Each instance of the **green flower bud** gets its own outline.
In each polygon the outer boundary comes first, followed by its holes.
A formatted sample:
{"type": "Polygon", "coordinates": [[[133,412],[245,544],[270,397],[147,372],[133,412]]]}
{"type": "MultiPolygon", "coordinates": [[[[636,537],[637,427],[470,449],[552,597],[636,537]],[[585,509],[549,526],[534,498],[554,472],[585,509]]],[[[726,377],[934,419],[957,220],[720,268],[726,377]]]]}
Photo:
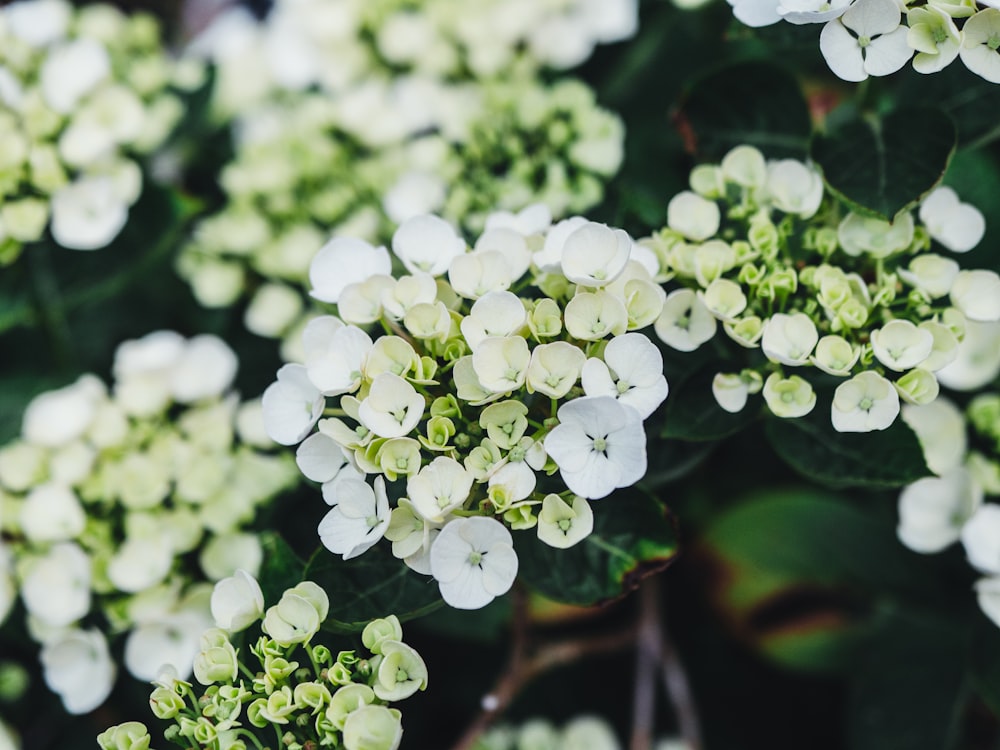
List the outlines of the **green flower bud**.
{"type": "Polygon", "coordinates": [[[333,695],[326,712],[326,716],[330,723],[339,730],[343,730],[348,715],[369,704],[375,700],[375,693],[369,686],[361,684],[349,684],[339,688],[333,695]]]}
{"type": "Polygon", "coordinates": [[[484,481],[491,470],[503,457],[500,450],[493,441],[488,438],[481,441],[480,445],[470,451],[464,462],[465,469],[470,472],[477,481],[484,481]]]}
{"type": "Polygon", "coordinates": [[[818,253],[825,257],[832,255],[839,247],[836,230],[831,227],[822,227],[817,230],[815,238],[815,248],[818,253]]]}
{"type": "Polygon", "coordinates": [[[412,438],[406,437],[390,439],[380,444],[378,452],[378,461],[381,471],[389,481],[395,481],[400,475],[409,476],[416,474],[420,469],[422,457],[420,447],[421,443],[412,438]]]}
{"type": "Polygon", "coordinates": [[[412,695],[418,690],[426,690],[428,678],[426,665],[415,649],[397,640],[384,640],[379,644],[383,658],[377,669],[375,682],[373,686],[376,696],[385,701],[399,701],[412,695]]]}
{"type": "Polygon", "coordinates": [[[1000,394],[989,393],[978,396],[971,401],[967,408],[967,415],[975,430],[984,436],[995,437],[1000,431],[1000,394]]]}
{"type": "Polygon", "coordinates": [[[196,721],[192,734],[190,735],[193,740],[203,747],[211,745],[217,739],[217,730],[215,725],[207,718],[203,716],[196,721]]]}
{"type": "Polygon", "coordinates": [[[299,668],[299,662],[295,661],[289,661],[283,657],[266,655],[263,666],[265,674],[270,680],[275,685],[282,682],[291,675],[299,668]]]}
{"type": "Polygon", "coordinates": [[[312,713],[318,713],[331,701],[331,695],[329,689],[321,683],[317,682],[304,682],[295,686],[293,694],[295,703],[298,708],[307,708],[312,709],[312,713]]]}
{"type": "Polygon", "coordinates": [[[236,678],[239,665],[236,651],[229,640],[225,631],[217,628],[212,628],[204,633],[201,640],[202,650],[195,658],[193,668],[196,679],[203,685],[209,685],[215,682],[228,682],[236,678]]]}
{"type": "Polygon", "coordinates": [[[391,615],[386,618],[373,620],[365,627],[362,633],[362,642],[366,648],[374,654],[382,654],[381,645],[384,641],[402,641],[402,627],[396,615],[391,615]]]}
{"type": "Polygon", "coordinates": [[[536,286],[548,297],[554,300],[567,299],[572,296],[575,286],[560,273],[555,273],[549,274],[543,273],[538,276],[536,282],[536,286]]]}
{"type": "Polygon", "coordinates": [[[868,308],[860,301],[855,298],[852,298],[847,300],[837,309],[833,326],[835,330],[841,330],[845,328],[854,329],[860,328],[867,322],[869,314],[868,308]]]}
{"type": "Polygon", "coordinates": [[[151,739],[145,725],[139,722],[131,721],[108,728],[97,737],[97,742],[102,750],[148,750],[151,739]]]}
{"type": "Polygon", "coordinates": [[[767,277],[767,270],[765,266],[756,266],[751,263],[745,263],[741,267],[736,280],[743,285],[753,287],[758,285],[767,277]]]}
{"type": "Polygon", "coordinates": [[[510,526],[513,530],[523,530],[534,528],[538,521],[534,511],[533,503],[523,503],[512,507],[505,511],[503,515],[504,519],[510,526]]]}
{"type": "Polygon", "coordinates": [[[444,417],[432,417],[428,422],[426,428],[427,437],[421,436],[419,438],[421,444],[429,450],[436,451],[442,451],[451,449],[449,442],[451,438],[456,432],[455,424],[450,418],[444,417]]]}
{"type": "Polygon", "coordinates": [[[920,405],[925,405],[935,400],[939,392],[939,385],[934,374],[925,369],[918,367],[911,370],[893,383],[901,398],[908,403],[920,405]]]}
{"type": "Polygon", "coordinates": [[[375,705],[369,705],[358,709],[349,715],[344,723],[343,738],[345,750],[396,750],[399,746],[402,736],[401,713],[397,710],[375,705]]]}
{"type": "Polygon", "coordinates": [[[159,686],[154,689],[151,694],[149,700],[151,710],[156,717],[162,720],[169,720],[175,718],[180,712],[186,708],[186,701],[172,690],[163,686],[159,686]]]}
{"type": "Polygon", "coordinates": [[[25,198],[20,200],[5,202],[0,209],[0,223],[8,235],[21,242],[32,242],[37,240],[41,237],[49,218],[48,202],[34,198],[25,198]]]}
{"type": "Polygon", "coordinates": [[[777,229],[769,219],[763,218],[758,214],[751,223],[748,232],[748,240],[752,248],[761,254],[765,260],[772,261],[777,257],[780,251],[780,239],[777,229]]]}
{"type": "Polygon", "coordinates": [[[526,417],[529,408],[519,401],[508,400],[493,404],[485,408],[480,415],[479,426],[486,430],[489,437],[501,450],[510,450],[523,437],[527,429],[528,423],[526,417]]]}
{"type": "Polygon", "coordinates": [[[217,741],[218,741],[219,750],[247,750],[247,745],[238,735],[235,731],[231,730],[219,732],[217,741]]]}
{"type": "Polygon", "coordinates": [[[333,664],[327,671],[327,678],[333,685],[345,685],[349,684],[353,681],[351,670],[346,666],[338,662],[333,664]]]}
{"type": "Polygon", "coordinates": [[[461,418],[462,412],[458,401],[454,394],[449,393],[445,396],[435,398],[430,407],[430,413],[431,417],[461,418]]]}
{"type": "Polygon", "coordinates": [[[558,336],[562,330],[562,319],[560,306],[553,299],[543,298],[535,303],[528,316],[528,327],[534,337],[538,340],[558,336]]]}
{"type": "Polygon", "coordinates": [[[288,685],[283,687],[271,693],[266,699],[260,698],[251,703],[247,710],[248,717],[255,726],[264,727],[270,724],[287,724],[296,707],[292,691],[288,685]]]}

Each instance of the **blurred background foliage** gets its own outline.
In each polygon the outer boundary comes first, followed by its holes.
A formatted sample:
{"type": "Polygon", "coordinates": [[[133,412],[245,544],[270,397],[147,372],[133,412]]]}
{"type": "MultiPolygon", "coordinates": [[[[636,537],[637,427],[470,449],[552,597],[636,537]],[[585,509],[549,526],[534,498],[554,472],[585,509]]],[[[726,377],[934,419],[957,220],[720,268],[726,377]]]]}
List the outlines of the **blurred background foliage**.
{"type": "MultiPolygon", "coordinates": [[[[671,395],[650,451],[650,474],[627,501],[640,509],[649,495],[669,506],[669,518],[653,515],[677,537],[671,548],[636,553],[642,565],[667,569],[658,577],[667,628],[691,681],[707,749],[929,750],[1000,747],[1000,633],[979,613],[970,591],[974,576],[957,548],[929,559],[908,551],[895,540],[897,486],[925,473],[918,446],[901,424],[893,441],[839,435],[848,455],[833,455],[819,421],[776,422],[751,412],[731,416],[716,409],[703,380],[718,352],[703,352],[680,361],[665,357],[671,395]]],[[[838,144],[857,154],[860,116],[884,118],[883,136],[900,154],[924,154],[953,128],[959,149],[929,165],[987,216],[987,237],[969,257],[969,265],[1000,270],[1000,90],[956,66],[926,78],[910,70],[852,88],[831,78],[817,46],[816,28],[785,25],[753,31],[737,24],[723,1],[685,12],[666,0],[643,0],[639,36],[628,42],[600,48],[581,70],[603,105],[622,114],[627,130],[626,162],[591,219],[614,223],[638,237],[663,224],[668,198],[685,188],[689,168],[742,142],[757,145],[768,157],[797,156],[838,144]]],[[[239,390],[248,398],[266,387],[279,363],[275,343],[246,332],[240,308],[205,311],[172,269],[173,253],[192,219],[218,199],[211,180],[226,156],[224,139],[205,134],[198,170],[180,190],[147,189],[120,238],[98,254],[38,246],[0,274],[0,342],[3,348],[0,438],[16,436],[24,406],[32,396],[90,370],[106,378],[118,342],[160,328],[220,334],[240,355],[239,390]]],[[[475,613],[438,609],[407,625],[408,638],[430,665],[430,688],[405,707],[406,748],[442,748],[454,740],[493,683],[506,658],[509,601],[501,600],[475,613]]],[[[515,699],[509,719],[543,715],[559,721],[587,711],[602,714],[627,736],[634,660],[629,651],[592,657],[542,676],[515,699]]],[[[0,704],[31,750],[92,748],[97,731],[120,720],[148,717],[143,686],[123,678],[106,707],[89,717],[71,718],[37,679],[19,702],[0,704]]],[[[311,488],[301,488],[259,525],[276,530],[270,576],[304,565],[290,549],[311,549],[322,508],[311,488]]],[[[631,622],[638,604],[633,595],[592,611],[535,603],[539,634],[621,630],[631,622]]],[[[11,617],[1,637],[3,658],[33,670],[37,654],[11,617]]],[[[546,561],[525,559],[525,579],[542,593],[573,588],[574,582],[546,580],[546,561]]],[[[171,0],[120,3],[156,12],[180,42],[180,6],[171,0]]],[[[676,718],[663,699],[656,714],[658,734],[676,733],[676,718]]],[[[376,560],[365,558],[375,571],[352,570],[359,596],[379,574],[376,560]]],[[[891,181],[884,205],[901,205],[918,197],[891,181]]],[[[393,587],[416,611],[436,597],[393,587]]],[[[581,600],[606,599],[619,584],[613,581],[606,590],[582,592],[581,600]]],[[[837,159],[831,159],[826,177],[836,180],[837,159]]],[[[323,560],[306,569],[322,579],[323,560]]]]}

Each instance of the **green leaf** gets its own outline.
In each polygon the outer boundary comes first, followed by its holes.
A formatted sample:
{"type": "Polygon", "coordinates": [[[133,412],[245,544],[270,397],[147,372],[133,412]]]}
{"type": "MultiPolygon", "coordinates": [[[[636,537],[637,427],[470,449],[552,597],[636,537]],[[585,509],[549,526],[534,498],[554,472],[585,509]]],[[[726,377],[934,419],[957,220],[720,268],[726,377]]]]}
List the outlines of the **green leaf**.
{"type": "Polygon", "coordinates": [[[911,429],[899,418],[888,430],[865,433],[839,433],[830,424],[829,409],[818,406],[809,415],[795,419],[772,418],[765,424],[765,434],[777,454],[793,468],[808,478],[836,487],[856,486],[879,487],[899,487],[929,474],[919,443],[911,429]]]}
{"type": "Polygon", "coordinates": [[[641,579],[666,567],[673,559],[677,550],[676,533],[669,512],[657,499],[635,488],[617,491],[609,497],[591,502],[594,513],[594,530],[590,536],[569,549],[556,549],[543,543],[533,533],[523,532],[515,535],[515,546],[519,559],[519,577],[530,586],[553,600],[577,605],[592,605],[613,600],[636,588],[641,579]]]}
{"type": "Polygon", "coordinates": [[[313,555],[305,569],[304,577],[322,586],[330,596],[330,614],[323,628],[335,632],[360,632],[370,620],[394,614],[402,621],[420,617],[442,605],[438,589],[434,580],[413,571],[401,561],[392,556],[385,544],[378,544],[359,557],[346,561],[321,546],[313,555]]]}
{"type": "Polygon", "coordinates": [[[782,68],[766,62],[743,62],[718,69],[702,77],[691,87],[682,103],[677,121],[699,159],[718,160],[734,147],[743,144],[755,146],[770,158],[803,158],[807,153],[811,127],[808,106],[796,79],[782,68]]]}
{"type": "Polygon", "coordinates": [[[963,689],[964,668],[962,654],[964,646],[961,631],[917,616],[889,613],[865,650],[864,658],[858,660],[848,703],[848,750],[945,750],[954,746],[964,698],[963,689]]]}
{"type": "Polygon", "coordinates": [[[662,436],[687,441],[708,441],[722,439],[743,430],[756,420],[760,410],[753,408],[753,402],[740,412],[730,413],[720,407],[713,396],[711,384],[715,373],[725,370],[725,366],[715,366],[703,370],[682,382],[670,392],[665,405],[665,415],[662,436]]]}
{"type": "Polygon", "coordinates": [[[951,117],[958,131],[958,142],[961,147],[977,148],[1000,138],[1000,120],[996,117],[1000,107],[1000,87],[971,72],[963,65],[951,65],[933,75],[923,75],[911,70],[902,72],[896,92],[898,101],[916,104],[932,102],[951,117]]]}
{"type": "Polygon", "coordinates": [[[950,118],[939,109],[927,107],[910,107],[897,110],[881,118],[873,115],[852,119],[829,134],[816,134],[811,149],[812,159],[821,166],[828,188],[855,210],[890,220],[901,211],[913,207],[941,181],[956,146],[956,129],[950,118]]]}
{"type": "Polygon", "coordinates": [[[263,563],[258,578],[264,597],[265,602],[268,606],[276,604],[285,590],[304,580],[305,562],[300,559],[283,537],[274,532],[265,532],[260,535],[263,552],[263,563]]]}
{"type": "Polygon", "coordinates": [[[845,498],[806,487],[756,493],[736,499],[733,508],[722,515],[705,531],[699,549],[707,558],[713,574],[708,579],[709,593],[727,620],[758,649],[786,665],[805,670],[838,671],[850,665],[843,657],[855,651],[872,630],[871,612],[877,601],[891,598],[925,604],[951,588],[942,579],[936,561],[909,552],[896,540],[893,526],[873,513],[850,504],[845,498]]]}

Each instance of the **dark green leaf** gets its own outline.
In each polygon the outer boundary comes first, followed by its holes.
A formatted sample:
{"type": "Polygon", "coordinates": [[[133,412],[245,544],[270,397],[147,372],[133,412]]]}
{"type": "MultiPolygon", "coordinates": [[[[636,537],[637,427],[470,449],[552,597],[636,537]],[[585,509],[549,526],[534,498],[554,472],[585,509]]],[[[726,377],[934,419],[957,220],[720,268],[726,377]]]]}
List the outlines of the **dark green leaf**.
{"type": "Polygon", "coordinates": [[[898,487],[928,475],[921,448],[912,430],[899,418],[888,430],[866,433],[842,433],[835,431],[830,422],[829,409],[821,407],[824,401],[821,397],[820,404],[807,416],[795,419],[772,418],[765,425],[765,434],[779,456],[807,478],[834,486],[898,487]]]}
{"type": "Polygon", "coordinates": [[[529,533],[515,534],[515,546],[520,562],[519,575],[526,583],[551,599],[571,604],[590,605],[614,599],[635,588],[641,579],[666,567],[676,554],[676,533],[669,513],[657,499],[635,488],[617,491],[607,498],[591,502],[594,513],[594,531],[590,536],[569,549],[556,549],[545,544],[529,533]]]}
{"type": "Polygon", "coordinates": [[[854,209],[890,220],[900,211],[914,206],[941,181],[955,148],[956,130],[950,118],[939,109],[927,107],[911,107],[897,110],[881,118],[872,115],[852,120],[828,134],[819,134],[813,139],[811,154],[814,161],[822,167],[825,181],[831,190],[854,209]]]}
{"type": "Polygon", "coordinates": [[[990,143],[1000,136],[1000,121],[996,115],[1000,110],[1000,88],[968,70],[964,65],[951,65],[933,75],[923,75],[911,70],[900,76],[900,85],[897,92],[899,101],[917,104],[932,102],[953,119],[958,132],[958,142],[960,146],[974,148],[990,143]]]}
{"type": "Polygon", "coordinates": [[[755,146],[770,158],[804,157],[807,152],[811,128],[808,106],[796,79],[782,68],[766,62],[744,62],[719,69],[699,79],[689,91],[682,103],[679,118],[682,129],[687,129],[691,144],[700,159],[718,160],[733,147],[743,144],[755,146]]]}
{"type": "Polygon", "coordinates": [[[360,632],[371,619],[395,614],[402,622],[426,614],[441,605],[438,587],[433,579],[414,572],[393,556],[384,544],[378,544],[359,557],[346,561],[321,547],[314,553],[305,570],[305,578],[314,581],[325,589],[330,599],[330,613],[324,627],[335,632],[360,632]]]}
{"type": "Polygon", "coordinates": [[[758,417],[758,410],[751,405],[737,413],[730,413],[720,407],[713,396],[711,384],[715,373],[721,371],[721,367],[713,367],[702,371],[683,381],[671,391],[665,403],[665,420],[662,437],[693,441],[704,441],[717,440],[736,433],[750,425],[758,417]]]}
{"type": "Polygon", "coordinates": [[[258,578],[267,606],[276,604],[285,590],[294,586],[302,580],[306,565],[295,553],[282,536],[274,532],[265,532],[260,535],[263,552],[263,564],[258,578]]]}
{"type": "Polygon", "coordinates": [[[955,746],[956,725],[963,700],[963,638],[954,629],[920,618],[893,613],[884,618],[878,633],[867,646],[864,659],[859,660],[848,704],[849,750],[944,750],[955,746]]]}

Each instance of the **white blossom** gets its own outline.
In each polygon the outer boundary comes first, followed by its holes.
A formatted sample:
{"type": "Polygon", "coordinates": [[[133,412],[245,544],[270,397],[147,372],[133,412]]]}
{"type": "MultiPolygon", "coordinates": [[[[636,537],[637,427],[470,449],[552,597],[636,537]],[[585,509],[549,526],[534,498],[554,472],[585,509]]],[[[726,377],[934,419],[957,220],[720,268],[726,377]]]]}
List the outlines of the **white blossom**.
{"type": "Polygon", "coordinates": [[[668,294],[661,313],[653,325],[659,338],[673,348],[685,352],[693,351],[712,338],[717,330],[717,320],[693,290],[687,289],[679,289],[668,294]]]}
{"type": "Polygon", "coordinates": [[[1000,34],[1000,9],[990,7],[979,11],[965,22],[962,31],[962,45],[959,53],[963,62],[969,70],[993,83],[1000,83],[1000,52],[995,42],[1000,34]]]}
{"type": "Polygon", "coordinates": [[[1000,505],[991,503],[978,506],[961,530],[960,537],[971,565],[981,572],[992,575],[1000,575],[1000,505]]]}
{"type": "Polygon", "coordinates": [[[288,364],[278,370],[276,382],[267,387],[262,397],[262,410],[265,428],[270,438],[280,445],[292,445],[298,443],[310,432],[322,413],[325,406],[325,398],[309,379],[306,368],[302,365],[288,364]]]}
{"type": "Polygon", "coordinates": [[[871,331],[871,341],[873,352],[878,361],[893,371],[902,372],[918,366],[926,360],[932,352],[934,341],[933,335],[925,329],[919,328],[910,321],[898,319],[891,321],[880,328],[871,331]]]}
{"type": "Polygon", "coordinates": [[[1000,323],[984,323],[970,320],[966,322],[965,336],[958,347],[955,360],[936,372],[937,378],[942,385],[956,390],[967,391],[975,390],[993,381],[1000,372],[1000,323]]]}
{"type": "Polygon", "coordinates": [[[83,375],[73,384],[59,389],[45,392],[35,397],[28,405],[23,416],[22,435],[27,442],[51,448],[68,444],[85,433],[93,423],[99,406],[105,398],[105,390],[103,385],[95,376],[83,375]]]}
{"type": "Polygon", "coordinates": [[[390,522],[390,511],[383,477],[375,478],[374,489],[365,482],[357,479],[345,479],[337,485],[336,504],[321,521],[318,529],[321,542],[328,549],[348,560],[360,555],[369,549],[385,534],[390,522]]]}
{"type": "Polygon", "coordinates": [[[582,368],[581,380],[586,396],[610,396],[635,409],[643,420],[651,415],[667,396],[668,385],[663,373],[663,364],[661,352],[646,336],[636,333],[626,333],[611,340],[606,346],[603,361],[596,358],[588,358],[582,368]]]}
{"type": "Polygon", "coordinates": [[[922,553],[938,552],[959,540],[962,527],[982,503],[983,492],[967,470],[957,467],[938,477],[926,477],[906,486],[899,496],[899,522],[897,534],[901,542],[914,551],[922,553]]]}
{"type": "Polygon", "coordinates": [[[380,437],[387,438],[401,437],[411,432],[417,425],[423,415],[425,403],[424,398],[410,383],[396,375],[388,372],[379,375],[373,380],[367,397],[361,403],[358,414],[359,421],[367,428],[380,437]]]}
{"type": "Polygon", "coordinates": [[[425,520],[434,523],[442,523],[450,512],[461,507],[468,498],[473,484],[473,476],[455,459],[444,456],[439,456],[407,480],[407,494],[414,510],[425,520]]]}
{"type": "Polygon", "coordinates": [[[914,53],[907,41],[907,28],[901,25],[901,13],[899,5],[893,0],[857,0],[839,17],[827,22],[820,34],[820,48],[831,70],[842,79],[849,81],[862,81],[870,76],[888,75],[902,68],[914,53]]]}
{"type": "Polygon", "coordinates": [[[494,598],[507,592],[513,583],[518,567],[518,560],[513,548],[511,533],[499,522],[488,517],[457,518],[447,524],[434,541],[430,551],[431,574],[438,581],[442,599],[451,606],[460,609],[479,609],[490,603],[494,598]]]}
{"type": "Polygon", "coordinates": [[[699,241],[707,240],[718,232],[721,220],[720,210],[717,204],[689,191],[682,191],[673,197],[668,204],[667,211],[667,223],[670,228],[690,240],[699,241]]]}
{"type": "Polygon", "coordinates": [[[631,486],[647,472],[645,436],[640,413],[608,396],[579,397],[561,405],[557,413],[559,424],[545,437],[544,446],[546,451],[559,467],[561,476],[567,487],[576,494],[588,499],[603,498],[617,488],[631,486]]]}
{"type": "Polygon", "coordinates": [[[107,642],[103,634],[96,629],[83,630],[71,629],[43,646],[40,658],[46,685],[60,696],[66,710],[72,714],[83,714],[91,712],[104,702],[110,693],[115,680],[116,669],[109,652],[107,642]]]}
{"type": "Polygon", "coordinates": [[[421,215],[412,218],[400,225],[393,236],[392,243],[393,252],[403,263],[409,272],[415,274],[421,272],[434,276],[438,276],[446,272],[453,258],[465,251],[465,243],[450,224],[441,218],[431,215],[421,215]]]}
{"type": "Polygon", "coordinates": [[[50,230],[55,241],[64,247],[80,250],[93,250],[107,246],[121,231],[128,218],[128,203],[121,198],[111,178],[102,176],[80,178],[53,193],[51,200],[52,216],[50,230]]]}
{"type": "Polygon", "coordinates": [[[85,616],[90,608],[91,561],[87,554],[76,544],[71,542],[62,542],[52,546],[43,556],[31,560],[21,577],[21,596],[29,613],[47,625],[55,627],[70,625],[85,616]]]}
{"type": "Polygon", "coordinates": [[[538,516],[537,534],[539,539],[550,546],[562,549],[571,547],[589,536],[593,529],[593,513],[588,502],[582,498],[574,495],[569,503],[557,494],[549,494],[543,499],[542,508],[538,516]]]}
{"type": "Polygon", "coordinates": [[[874,371],[869,370],[860,373],[849,380],[839,385],[835,392],[831,407],[831,420],[834,427],[838,432],[866,432],[886,429],[894,422],[900,411],[899,396],[892,383],[874,371]]]}
{"type": "Polygon", "coordinates": [[[920,405],[905,404],[902,408],[902,419],[915,433],[920,443],[927,466],[931,471],[940,476],[960,466],[965,456],[967,445],[966,425],[964,414],[948,398],[940,397],[928,404],[920,405]]]}
{"type": "Polygon", "coordinates": [[[571,282],[587,287],[604,287],[618,277],[624,270],[630,254],[633,242],[626,232],[593,222],[587,222],[567,237],[563,246],[561,266],[564,275],[571,282]]]}
{"type": "Polygon", "coordinates": [[[308,325],[306,331],[317,335],[304,336],[305,352],[305,364],[309,379],[324,396],[336,396],[356,391],[361,385],[367,357],[373,346],[372,338],[363,330],[355,326],[338,326],[326,340],[321,340],[315,329],[325,321],[319,317],[308,325]]]}
{"type": "Polygon", "coordinates": [[[761,347],[765,355],[773,361],[792,366],[806,365],[819,339],[818,332],[811,318],[803,313],[784,314],[776,313],[767,320],[764,325],[761,347]]]}
{"type": "Polygon", "coordinates": [[[486,337],[506,337],[518,333],[527,324],[527,313],[521,300],[511,292],[503,291],[494,291],[481,296],[472,306],[468,315],[461,320],[460,329],[470,348],[474,352],[486,337]]]}
{"type": "Polygon", "coordinates": [[[950,300],[969,320],[979,322],[1000,322],[1000,275],[991,270],[961,270],[957,275],[950,290],[950,300]]]}
{"type": "Polygon", "coordinates": [[[387,275],[391,273],[391,262],[388,251],[384,246],[376,247],[360,239],[344,237],[335,237],[318,250],[310,265],[309,272],[310,283],[312,287],[310,295],[321,301],[336,304],[345,288],[352,284],[359,284],[376,275],[387,275]]]}

